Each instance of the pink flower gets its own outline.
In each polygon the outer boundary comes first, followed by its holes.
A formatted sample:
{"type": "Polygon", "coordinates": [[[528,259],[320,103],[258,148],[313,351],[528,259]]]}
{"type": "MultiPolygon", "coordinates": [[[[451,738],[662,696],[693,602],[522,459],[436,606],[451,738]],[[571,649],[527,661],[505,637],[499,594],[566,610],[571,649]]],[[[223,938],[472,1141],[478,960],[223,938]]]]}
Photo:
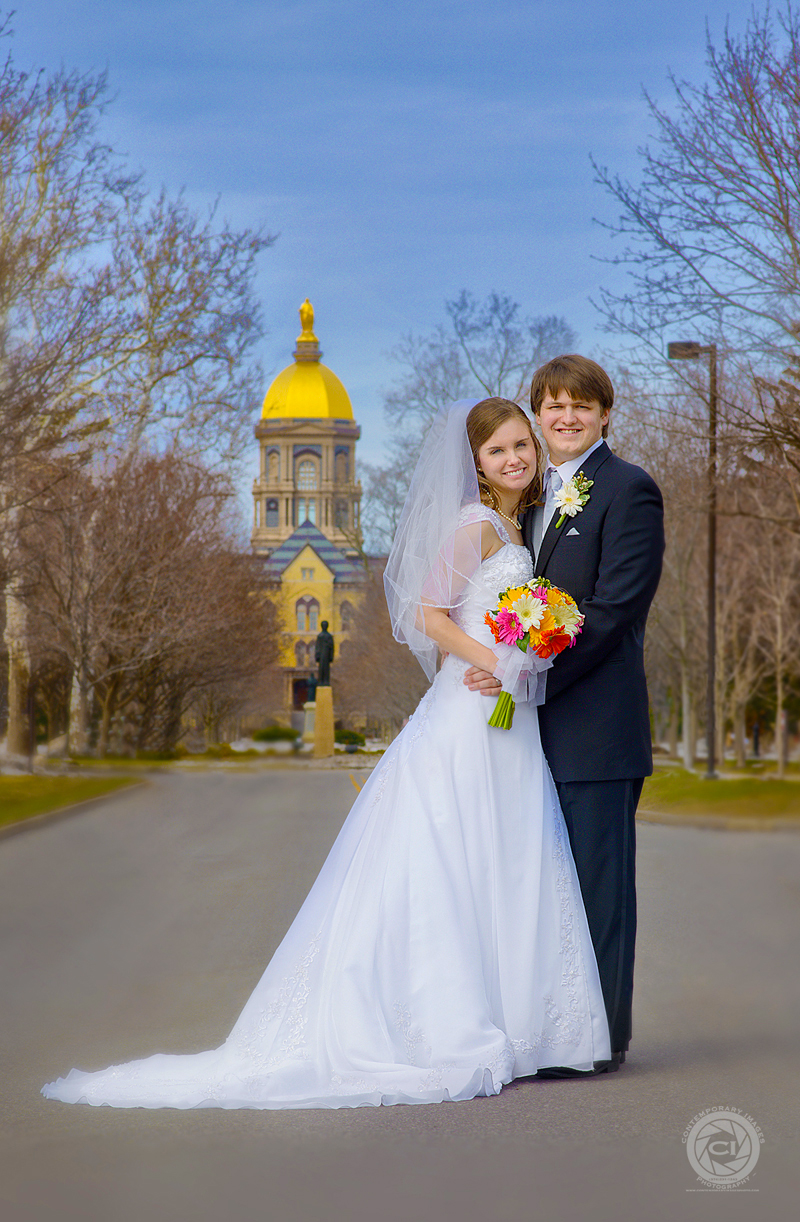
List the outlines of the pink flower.
{"type": "Polygon", "coordinates": [[[531,590],[532,595],[537,598],[546,603],[547,601],[547,587],[540,586],[531,590]]]}
{"type": "Polygon", "coordinates": [[[525,634],[522,625],[514,611],[501,610],[496,617],[497,635],[502,643],[513,645],[525,634]]]}

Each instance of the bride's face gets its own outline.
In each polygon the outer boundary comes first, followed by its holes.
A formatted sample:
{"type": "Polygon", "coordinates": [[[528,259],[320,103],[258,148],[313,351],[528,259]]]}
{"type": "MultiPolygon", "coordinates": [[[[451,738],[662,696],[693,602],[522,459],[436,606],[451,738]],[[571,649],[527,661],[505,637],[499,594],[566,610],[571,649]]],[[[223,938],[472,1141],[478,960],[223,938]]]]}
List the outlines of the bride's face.
{"type": "Polygon", "coordinates": [[[536,447],[529,428],[521,421],[509,419],[499,427],[478,451],[478,462],[487,480],[494,490],[506,500],[512,495],[518,498],[535,477],[537,469],[537,456],[536,447]]]}

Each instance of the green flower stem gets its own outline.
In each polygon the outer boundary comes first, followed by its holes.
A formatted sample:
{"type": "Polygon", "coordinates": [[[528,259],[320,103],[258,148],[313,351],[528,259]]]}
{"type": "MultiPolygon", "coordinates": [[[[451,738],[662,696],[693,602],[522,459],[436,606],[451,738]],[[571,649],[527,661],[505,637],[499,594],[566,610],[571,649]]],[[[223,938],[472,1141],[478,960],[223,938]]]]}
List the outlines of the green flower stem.
{"type": "Polygon", "coordinates": [[[501,691],[495,708],[488,722],[488,725],[497,728],[508,730],[512,727],[515,703],[509,692],[501,691]]]}
{"type": "Polygon", "coordinates": [[[566,514],[562,514],[556,523],[556,529],[559,529],[563,524],[566,518],[566,514]]]}

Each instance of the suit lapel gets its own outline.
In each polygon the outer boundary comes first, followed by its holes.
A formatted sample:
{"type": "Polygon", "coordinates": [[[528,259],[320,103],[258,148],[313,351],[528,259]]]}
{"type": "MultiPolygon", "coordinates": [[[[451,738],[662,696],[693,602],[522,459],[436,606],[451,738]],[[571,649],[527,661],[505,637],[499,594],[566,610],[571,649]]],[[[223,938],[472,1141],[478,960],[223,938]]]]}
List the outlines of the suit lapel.
{"type": "MultiPolygon", "coordinates": [[[[545,570],[554,550],[565,531],[566,521],[559,528],[555,528],[560,515],[555,511],[544,535],[539,552],[535,559],[535,571],[538,576],[545,576],[545,570]]],[[[591,453],[580,469],[587,478],[594,479],[596,472],[612,453],[605,442],[591,453]]]]}
{"type": "Polygon", "coordinates": [[[534,536],[536,507],[534,506],[526,510],[523,516],[522,523],[522,531],[525,544],[533,559],[535,560],[536,553],[534,545],[534,536]]]}
{"type": "Polygon", "coordinates": [[[536,557],[535,568],[537,576],[545,576],[544,570],[563,531],[555,525],[558,520],[558,514],[554,513],[542,540],[542,544],[536,557]]]}

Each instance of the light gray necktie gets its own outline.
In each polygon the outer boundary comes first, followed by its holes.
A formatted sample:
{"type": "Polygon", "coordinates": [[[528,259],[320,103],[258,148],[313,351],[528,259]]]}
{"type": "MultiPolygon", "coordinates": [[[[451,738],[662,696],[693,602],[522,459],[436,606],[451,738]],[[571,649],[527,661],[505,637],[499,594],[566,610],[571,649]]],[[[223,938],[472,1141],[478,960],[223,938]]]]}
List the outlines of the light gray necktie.
{"type": "Polygon", "coordinates": [[[564,481],[557,470],[553,469],[550,472],[550,478],[547,491],[543,517],[543,537],[554,515],[556,507],[555,499],[555,495],[563,486],[564,481]]]}

